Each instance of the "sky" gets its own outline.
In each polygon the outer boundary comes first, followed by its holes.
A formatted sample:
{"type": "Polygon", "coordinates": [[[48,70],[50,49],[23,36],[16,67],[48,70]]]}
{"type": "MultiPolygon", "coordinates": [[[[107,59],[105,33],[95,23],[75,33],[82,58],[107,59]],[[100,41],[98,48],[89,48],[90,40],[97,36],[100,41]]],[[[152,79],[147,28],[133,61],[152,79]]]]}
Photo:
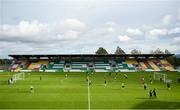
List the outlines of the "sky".
{"type": "Polygon", "coordinates": [[[104,47],[108,52],[113,54],[117,46],[121,47],[127,54],[133,49],[137,49],[141,51],[145,54],[158,48],[162,50],[168,49],[172,53],[180,53],[180,0],[0,0],[0,58],[7,58],[9,54],[89,54],[93,54],[100,47],[104,47]]]}

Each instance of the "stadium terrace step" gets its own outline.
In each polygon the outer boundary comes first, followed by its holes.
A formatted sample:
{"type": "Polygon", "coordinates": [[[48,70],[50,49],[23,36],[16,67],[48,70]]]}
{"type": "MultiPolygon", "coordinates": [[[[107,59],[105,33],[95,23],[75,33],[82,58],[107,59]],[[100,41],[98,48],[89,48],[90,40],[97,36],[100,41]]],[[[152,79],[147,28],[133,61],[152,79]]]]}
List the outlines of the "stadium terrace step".
{"type": "Polygon", "coordinates": [[[160,71],[159,67],[156,65],[155,64],[153,61],[149,60],[148,62],[155,71],[160,71]]]}
{"type": "Polygon", "coordinates": [[[174,71],[174,67],[166,60],[160,60],[160,62],[166,70],[173,71],[174,71]]]}
{"type": "Polygon", "coordinates": [[[138,62],[136,60],[132,59],[127,59],[124,61],[128,64],[138,64],[138,62]]]}
{"type": "Polygon", "coordinates": [[[143,70],[147,69],[147,66],[143,63],[145,62],[139,62],[141,66],[143,69],[143,70]]]}
{"type": "Polygon", "coordinates": [[[16,70],[18,68],[19,64],[14,64],[13,66],[12,64],[11,70],[16,70]]]}
{"type": "Polygon", "coordinates": [[[49,62],[49,64],[47,64],[47,65],[45,69],[45,70],[49,71],[53,70],[51,71],[63,71],[64,69],[65,62],[63,61],[57,61],[53,62],[49,62]]]}
{"type": "Polygon", "coordinates": [[[152,69],[152,68],[147,61],[146,59],[144,62],[145,66],[146,64],[147,69],[152,69]]]}
{"type": "Polygon", "coordinates": [[[39,60],[37,63],[39,64],[46,65],[50,62],[47,60],[39,60]]]}

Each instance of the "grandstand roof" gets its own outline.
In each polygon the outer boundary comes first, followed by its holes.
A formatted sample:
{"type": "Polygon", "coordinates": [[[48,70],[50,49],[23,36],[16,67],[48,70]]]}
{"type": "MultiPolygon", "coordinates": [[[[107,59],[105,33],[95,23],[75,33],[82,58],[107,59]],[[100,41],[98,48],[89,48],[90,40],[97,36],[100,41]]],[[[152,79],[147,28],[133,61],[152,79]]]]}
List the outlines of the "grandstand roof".
{"type": "Polygon", "coordinates": [[[91,54],[45,54],[47,55],[43,54],[38,54],[34,55],[7,55],[14,58],[23,58],[38,57],[36,58],[43,57],[167,57],[175,55],[173,54],[124,54],[120,55],[114,54],[101,55],[91,54]]]}

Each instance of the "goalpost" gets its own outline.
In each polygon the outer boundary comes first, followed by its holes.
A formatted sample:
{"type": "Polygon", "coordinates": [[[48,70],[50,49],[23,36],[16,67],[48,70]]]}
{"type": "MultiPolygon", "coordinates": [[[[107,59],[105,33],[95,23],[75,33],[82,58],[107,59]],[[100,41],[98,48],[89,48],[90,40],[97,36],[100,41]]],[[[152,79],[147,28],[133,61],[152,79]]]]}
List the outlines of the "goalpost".
{"type": "Polygon", "coordinates": [[[25,73],[23,71],[22,73],[18,73],[13,75],[13,77],[12,77],[14,82],[16,82],[18,80],[24,80],[25,78],[25,73]]]}
{"type": "Polygon", "coordinates": [[[166,74],[162,73],[155,72],[154,75],[153,79],[156,80],[161,80],[165,82],[166,82],[167,76],[166,74]]]}

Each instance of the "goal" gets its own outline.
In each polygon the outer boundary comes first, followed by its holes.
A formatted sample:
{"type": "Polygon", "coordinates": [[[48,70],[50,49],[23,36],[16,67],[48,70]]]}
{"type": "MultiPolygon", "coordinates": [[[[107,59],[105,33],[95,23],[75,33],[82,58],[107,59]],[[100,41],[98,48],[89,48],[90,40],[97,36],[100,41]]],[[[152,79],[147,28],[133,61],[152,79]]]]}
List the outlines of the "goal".
{"type": "Polygon", "coordinates": [[[161,80],[165,82],[166,82],[167,76],[167,75],[163,73],[159,73],[155,72],[154,75],[153,79],[156,80],[161,80]]]}
{"type": "Polygon", "coordinates": [[[18,74],[14,74],[13,77],[12,77],[14,82],[16,82],[18,80],[24,80],[25,76],[25,73],[16,73],[18,74]]]}

